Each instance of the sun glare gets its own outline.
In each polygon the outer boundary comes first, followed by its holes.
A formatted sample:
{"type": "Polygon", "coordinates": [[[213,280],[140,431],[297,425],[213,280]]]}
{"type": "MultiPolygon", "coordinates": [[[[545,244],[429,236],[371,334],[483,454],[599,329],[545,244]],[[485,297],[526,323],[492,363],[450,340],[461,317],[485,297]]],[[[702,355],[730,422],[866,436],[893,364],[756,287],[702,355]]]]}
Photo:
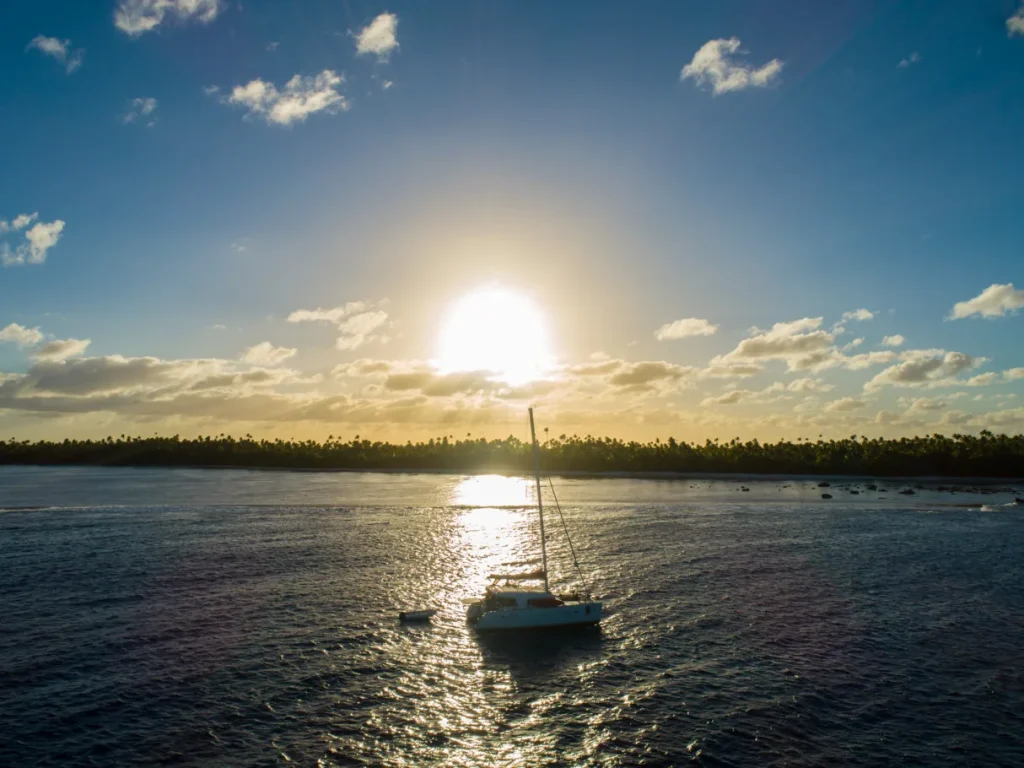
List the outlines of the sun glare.
{"type": "Polygon", "coordinates": [[[499,380],[514,386],[525,384],[542,376],[553,367],[543,315],[526,297],[507,290],[493,289],[469,294],[456,302],[445,316],[439,343],[439,365],[443,373],[474,371],[486,371],[499,380]]]}

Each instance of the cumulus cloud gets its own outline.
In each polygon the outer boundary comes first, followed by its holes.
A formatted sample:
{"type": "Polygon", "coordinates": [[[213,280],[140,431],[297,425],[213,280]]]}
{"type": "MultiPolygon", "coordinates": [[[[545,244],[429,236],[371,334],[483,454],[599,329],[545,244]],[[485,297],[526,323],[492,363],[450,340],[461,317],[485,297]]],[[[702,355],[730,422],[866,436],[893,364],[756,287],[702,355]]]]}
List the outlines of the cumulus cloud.
{"type": "Polygon", "coordinates": [[[265,341],[246,349],[241,356],[242,361],[253,365],[276,366],[295,356],[298,350],[296,348],[276,347],[269,342],[265,341]]]}
{"type": "Polygon", "coordinates": [[[755,375],[763,370],[762,366],[752,363],[722,362],[721,358],[717,358],[701,371],[701,376],[711,378],[746,378],[755,375]]]}
{"type": "Polygon", "coordinates": [[[244,85],[235,86],[227,97],[221,100],[227,104],[246,108],[246,118],[259,118],[270,124],[287,126],[297,122],[304,122],[310,115],[318,113],[332,114],[349,109],[349,103],[340,91],[345,76],[326,69],[315,76],[294,75],[280,91],[273,83],[257,78],[244,85]]]}
{"type": "Polygon", "coordinates": [[[787,387],[787,390],[793,392],[827,392],[833,389],[833,385],[825,383],[821,379],[809,378],[800,378],[792,380],[787,387]]]}
{"type": "Polygon", "coordinates": [[[39,222],[28,229],[25,235],[29,245],[29,254],[28,259],[29,263],[37,264],[45,261],[47,252],[59,241],[65,225],[60,219],[49,223],[39,222]]]}
{"type": "Polygon", "coordinates": [[[127,111],[122,119],[125,124],[130,124],[141,118],[149,117],[156,109],[158,105],[157,99],[153,98],[133,98],[130,103],[127,111]]]}
{"type": "Polygon", "coordinates": [[[883,370],[865,384],[865,391],[873,391],[885,386],[912,387],[936,387],[965,384],[959,375],[985,362],[985,358],[975,358],[960,352],[947,352],[943,350],[914,350],[902,354],[904,361],[883,370]]]}
{"type": "Polygon", "coordinates": [[[25,50],[35,49],[55,59],[64,66],[67,74],[71,74],[81,66],[85,53],[84,49],[72,49],[72,44],[70,39],[61,40],[56,38],[39,35],[30,41],[25,50]]]}
{"type": "Polygon", "coordinates": [[[0,262],[4,267],[17,266],[28,264],[40,264],[45,261],[48,251],[59,241],[65,225],[61,219],[50,222],[37,222],[26,230],[26,226],[37,219],[37,213],[18,215],[10,225],[5,222],[0,222],[0,235],[12,231],[24,230],[24,241],[12,249],[8,242],[0,243],[0,262]]]}
{"type": "Polygon", "coordinates": [[[717,405],[732,405],[753,402],[772,402],[782,398],[781,394],[786,388],[781,382],[777,382],[761,390],[735,389],[729,390],[722,394],[704,398],[701,402],[702,407],[717,405]]]}
{"type": "Polygon", "coordinates": [[[205,24],[213,21],[221,10],[223,6],[220,0],[119,0],[114,15],[114,23],[116,28],[132,37],[136,37],[156,29],[166,20],[171,19],[180,22],[197,21],[205,24]]]}
{"type": "Polygon", "coordinates": [[[685,318],[661,326],[655,333],[655,337],[658,341],[679,339],[696,336],[709,336],[715,334],[719,327],[705,319],[693,318],[685,318]]]}
{"type": "Polygon", "coordinates": [[[1007,33],[1009,37],[1017,36],[1024,36],[1024,3],[1010,16],[1006,20],[1007,33]]]}
{"type": "Polygon", "coordinates": [[[339,334],[335,347],[340,350],[353,350],[373,341],[385,342],[387,338],[376,332],[387,325],[389,316],[387,312],[380,308],[385,302],[374,304],[369,302],[358,301],[332,308],[318,308],[314,310],[296,310],[288,316],[287,321],[292,323],[305,322],[323,322],[335,325],[339,334]]]}
{"type": "Polygon", "coordinates": [[[922,57],[920,55],[916,50],[907,57],[902,58],[897,65],[900,68],[906,68],[913,64],[920,62],[922,57]]]}
{"type": "Polygon", "coordinates": [[[894,347],[901,347],[905,342],[905,338],[901,335],[896,334],[884,336],[881,342],[883,346],[894,347]]]}
{"type": "Polygon", "coordinates": [[[874,318],[874,313],[864,308],[860,308],[852,311],[844,312],[840,319],[840,323],[852,320],[861,322],[870,320],[874,318]]]}
{"type": "Polygon", "coordinates": [[[931,412],[941,410],[947,408],[947,403],[944,399],[936,398],[921,397],[907,400],[903,398],[900,399],[899,403],[907,408],[908,411],[927,412],[931,412]]]}
{"type": "Polygon", "coordinates": [[[968,386],[976,387],[992,385],[999,380],[999,374],[994,372],[988,372],[968,378],[964,383],[968,386]]]}
{"type": "Polygon", "coordinates": [[[695,54],[690,63],[683,67],[680,76],[680,80],[692,79],[698,86],[709,86],[715,95],[741,90],[752,87],[766,87],[776,80],[784,65],[781,60],[775,58],[757,69],[735,59],[734,54],[746,54],[740,49],[741,41],[737,37],[709,40],[695,54]]]}
{"type": "Polygon", "coordinates": [[[826,405],[824,410],[831,413],[836,412],[846,412],[859,409],[865,407],[867,403],[862,399],[850,397],[845,397],[830,402],[826,405]]]}
{"type": "Polygon", "coordinates": [[[981,294],[969,300],[956,303],[947,319],[963,319],[976,314],[985,317],[997,317],[1012,313],[1024,306],[1024,290],[1017,290],[1011,282],[1007,284],[994,284],[985,289],[981,294]]]}
{"type": "Polygon", "coordinates": [[[373,54],[382,60],[386,60],[394,50],[399,47],[397,36],[398,17],[394,13],[384,12],[379,15],[355,35],[357,55],[373,54]]]}
{"type": "Polygon", "coordinates": [[[43,341],[44,336],[39,328],[28,328],[16,323],[11,323],[0,330],[0,342],[8,342],[13,343],[21,347],[33,346],[43,341]]]}
{"type": "Polygon", "coordinates": [[[1003,374],[1004,378],[1008,380],[1017,380],[1024,379],[1024,367],[1017,367],[1004,371],[1003,374]]]}
{"type": "Polygon", "coordinates": [[[33,359],[41,361],[60,361],[82,355],[91,343],[90,339],[66,339],[62,340],[51,340],[33,352],[33,359]]]}
{"type": "Polygon", "coordinates": [[[834,349],[834,335],[819,328],[823,318],[817,318],[804,318],[790,322],[776,323],[769,331],[759,331],[754,335],[741,341],[734,350],[724,357],[713,360],[712,364],[732,361],[785,360],[791,370],[799,370],[809,368],[816,362],[820,362],[829,351],[834,349]]]}
{"type": "Polygon", "coordinates": [[[656,384],[671,382],[696,375],[698,370],[661,361],[645,361],[634,363],[625,363],[613,374],[609,377],[608,381],[612,386],[633,389],[647,389],[656,384]]]}

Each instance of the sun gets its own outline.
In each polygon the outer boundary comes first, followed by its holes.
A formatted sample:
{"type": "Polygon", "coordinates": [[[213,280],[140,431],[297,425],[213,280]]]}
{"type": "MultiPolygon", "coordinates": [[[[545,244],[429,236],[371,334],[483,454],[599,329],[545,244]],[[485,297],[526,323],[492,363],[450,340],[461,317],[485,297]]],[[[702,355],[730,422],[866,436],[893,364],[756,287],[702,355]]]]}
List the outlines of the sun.
{"type": "Polygon", "coordinates": [[[494,378],[513,386],[519,386],[544,376],[553,367],[544,316],[527,297],[505,289],[488,289],[466,295],[453,304],[444,318],[440,336],[438,364],[442,373],[484,371],[492,374],[494,378]]]}

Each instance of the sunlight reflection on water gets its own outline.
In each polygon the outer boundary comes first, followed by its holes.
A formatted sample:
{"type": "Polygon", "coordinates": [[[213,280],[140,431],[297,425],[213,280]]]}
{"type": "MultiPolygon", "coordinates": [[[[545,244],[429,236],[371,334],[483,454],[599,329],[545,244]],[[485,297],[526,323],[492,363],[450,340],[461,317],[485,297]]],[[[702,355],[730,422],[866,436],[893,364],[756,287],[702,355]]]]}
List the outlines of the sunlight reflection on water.
{"type": "Polygon", "coordinates": [[[534,504],[535,495],[532,482],[525,477],[510,477],[498,475],[478,475],[459,479],[448,490],[447,504],[452,506],[493,507],[525,506],[534,504]]]}

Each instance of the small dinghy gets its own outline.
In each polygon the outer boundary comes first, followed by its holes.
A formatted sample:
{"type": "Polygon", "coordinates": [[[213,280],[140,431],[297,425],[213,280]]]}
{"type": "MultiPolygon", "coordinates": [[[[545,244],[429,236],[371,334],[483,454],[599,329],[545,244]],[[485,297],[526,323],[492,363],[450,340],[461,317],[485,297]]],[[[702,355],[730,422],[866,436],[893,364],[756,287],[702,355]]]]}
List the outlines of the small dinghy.
{"type": "Polygon", "coordinates": [[[398,616],[400,621],[405,622],[418,622],[429,621],[431,617],[437,613],[437,609],[425,609],[427,610],[409,611],[400,612],[398,616]]]}

